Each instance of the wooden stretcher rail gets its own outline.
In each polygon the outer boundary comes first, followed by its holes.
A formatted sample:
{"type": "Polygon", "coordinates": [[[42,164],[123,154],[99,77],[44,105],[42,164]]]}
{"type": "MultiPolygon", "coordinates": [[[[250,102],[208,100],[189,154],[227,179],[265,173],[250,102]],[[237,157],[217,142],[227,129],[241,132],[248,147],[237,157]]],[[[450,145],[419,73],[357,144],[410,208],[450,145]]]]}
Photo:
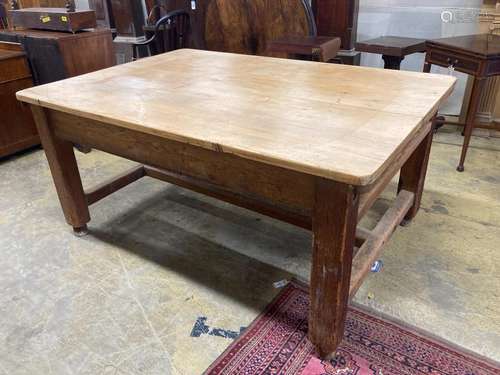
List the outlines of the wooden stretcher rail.
{"type": "Polygon", "coordinates": [[[402,221],[413,204],[415,196],[415,194],[402,189],[399,193],[393,205],[387,211],[375,227],[368,236],[366,240],[357,252],[353,260],[351,275],[351,279],[349,297],[353,297],[370,271],[371,267],[381,254],[384,246],[387,242],[396,228],[402,221]]]}
{"type": "Polygon", "coordinates": [[[88,204],[91,205],[95,203],[117,191],[125,187],[135,181],[145,176],[145,170],[143,165],[139,165],[115,177],[100,184],[85,192],[86,194],[86,199],[88,204]]]}
{"type": "MultiPolygon", "coordinates": [[[[86,198],[89,205],[98,201],[139,179],[146,176],[161,180],[259,213],[288,223],[311,231],[311,217],[307,213],[291,211],[287,209],[232,192],[201,180],[171,172],[166,171],[150,166],[139,165],[85,192],[86,198]]],[[[413,204],[415,197],[414,193],[401,189],[394,203],[387,211],[372,231],[367,230],[358,225],[356,232],[356,240],[351,275],[349,297],[353,297],[370,271],[372,265],[380,256],[385,245],[394,231],[404,218],[413,204]]]]}
{"type": "MultiPolygon", "coordinates": [[[[138,165],[125,172],[106,181],[90,189],[86,190],[85,194],[88,205],[91,205],[99,201],[143,177],[147,176],[173,184],[238,206],[308,230],[312,229],[311,216],[307,213],[294,211],[273,205],[267,203],[261,200],[250,198],[216,186],[210,183],[201,180],[171,172],[166,171],[150,166],[138,165]]],[[[358,226],[356,233],[356,245],[358,248],[362,246],[370,236],[371,231],[358,226]]]]}

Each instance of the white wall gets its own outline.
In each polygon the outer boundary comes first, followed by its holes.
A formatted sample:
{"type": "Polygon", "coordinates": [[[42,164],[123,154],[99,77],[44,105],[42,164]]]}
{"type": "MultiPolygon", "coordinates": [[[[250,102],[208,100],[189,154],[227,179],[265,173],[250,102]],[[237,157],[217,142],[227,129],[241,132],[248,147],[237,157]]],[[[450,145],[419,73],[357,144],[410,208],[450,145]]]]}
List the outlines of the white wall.
{"type": "Polygon", "coordinates": [[[89,4],[88,0],[75,0],[76,8],[79,9],[89,9],[89,4]]]}
{"type": "MultiPolygon", "coordinates": [[[[476,18],[483,0],[360,0],[360,6],[358,22],[358,41],[365,40],[385,35],[413,37],[427,39],[472,34],[477,33],[477,25],[476,18]]],[[[466,83],[467,75],[456,73],[459,78],[459,85],[443,110],[446,114],[459,114],[466,83]]],[[[402,64],[402,69],[407,70],[421,71],[423,66],[424,58],[423,54],[415,54],[407,57],[402,64]]],[[[362,54],[362,65],[368,66],[383,67],[383,63],[380,55],[368,54],[362,54]]],[[[446,69],[433,67],[433,72],[447,73],[446,69]]]]}

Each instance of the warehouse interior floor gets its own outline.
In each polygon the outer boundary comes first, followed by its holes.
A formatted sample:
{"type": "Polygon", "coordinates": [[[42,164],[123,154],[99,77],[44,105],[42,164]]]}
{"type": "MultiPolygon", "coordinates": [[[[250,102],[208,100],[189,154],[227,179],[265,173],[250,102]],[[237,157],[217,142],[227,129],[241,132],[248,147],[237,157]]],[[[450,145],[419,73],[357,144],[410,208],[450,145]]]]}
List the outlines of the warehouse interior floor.
{"type": "MultiPolygon", "coordinates": [[[[292,277],[307,280],[309,276],[311,234],[305,231],[150,178],[144,178],[91,207],[90,235],[78,239],[64,222],[43,151],[36,149],[0,162],[0,269],[0,374],[201,374],[231,342],[232,337],[251,322],[279,290],[273,287],[274,282],[292,277]],[[193,330],[197,322],[211,329],[193,330]]],[[[474,137],[464,173],[455,172],[462,139],[456,128],[444,128],[438,133],[434,141],[422,209],[412,224],[396,231],[384,253],[382,272],[369,275],[354,301],[500,362],[500,139],[474,137]]],[[[91,186],[130,167],[131,162],[97,151],[87,155],[77,154],[85,186],[91,186]]],[[[364,220],[367,226],[384,211],[395,192],[395,182],[364,220]]]]}

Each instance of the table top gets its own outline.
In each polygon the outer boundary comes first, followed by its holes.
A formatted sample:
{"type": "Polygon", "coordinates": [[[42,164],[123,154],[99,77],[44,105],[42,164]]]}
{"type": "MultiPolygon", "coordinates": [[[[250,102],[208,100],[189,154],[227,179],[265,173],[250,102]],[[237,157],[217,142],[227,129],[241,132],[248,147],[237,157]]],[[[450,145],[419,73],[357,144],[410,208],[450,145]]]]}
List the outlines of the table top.
{"type": "Polygon", "coordinates": [[[397,158],[418,131],[422,128],[453,89],[456,79],[450,76],[409,72],[400,72],[352,66],[184,49],[25,90],[16,93],[19,100],[53,109],[221,152],[235,154],[241,157],[354,185],[367,185],[375,181],[397,158]]]}
{"type": "Polygon", "coordinates": [[[479,34],[475,35],[472,35],[444,38],[428,41],[428,46],[435,46],[447,49],[452,49],[467,53],[476,55],[481,58],[486,59],[496,58],[500,57],[500,36],[491,34],[479,34]]]}
{"type": "Polygon", "coordinates": [[[400,57],[404,57],[407,55],[419,52],[425,52],[426,48],[424,39],[390,36],[381,37],[356,43],[355,49],[358,51],[393,56],[400,57]]]}

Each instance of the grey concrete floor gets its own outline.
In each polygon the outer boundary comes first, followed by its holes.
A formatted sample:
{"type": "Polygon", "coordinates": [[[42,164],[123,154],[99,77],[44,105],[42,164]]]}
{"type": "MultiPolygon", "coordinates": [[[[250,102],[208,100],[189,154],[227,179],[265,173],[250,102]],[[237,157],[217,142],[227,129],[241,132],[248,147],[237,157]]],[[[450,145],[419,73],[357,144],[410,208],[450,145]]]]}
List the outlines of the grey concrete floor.
{"type": "MultiPolygon", "coordinates": [[[[311,236],[308,232],[149,178],[137,182],[91,207],[90,234],[83,238],[75,238],[63,220],[43,151],[35,150],[0,162],[0,374],[200,374],[232,341],[223,334],[230,335],[250,323],[278,291],[272,282],[296,276],[308,280],[311,236]],[[211,334],[191,335],[195,322],[202,317],[211,334]]],[[[385,251],[383,272],[370,275],[356,296],[355,301],[500,362],[500,139],[474,137],[464,174],[455,172],[462,137],[453,129],[444,129],[435,138],[422,210],[412,224],[397,231],[385,251]]],[[[90,155],[77,154],[85,186],[90,186],[129,167],[131,162],[94,150],[90,155]]],[[[394,196],[394,182],[364,221],[368,226],[380,215],[394,196]]]]}

